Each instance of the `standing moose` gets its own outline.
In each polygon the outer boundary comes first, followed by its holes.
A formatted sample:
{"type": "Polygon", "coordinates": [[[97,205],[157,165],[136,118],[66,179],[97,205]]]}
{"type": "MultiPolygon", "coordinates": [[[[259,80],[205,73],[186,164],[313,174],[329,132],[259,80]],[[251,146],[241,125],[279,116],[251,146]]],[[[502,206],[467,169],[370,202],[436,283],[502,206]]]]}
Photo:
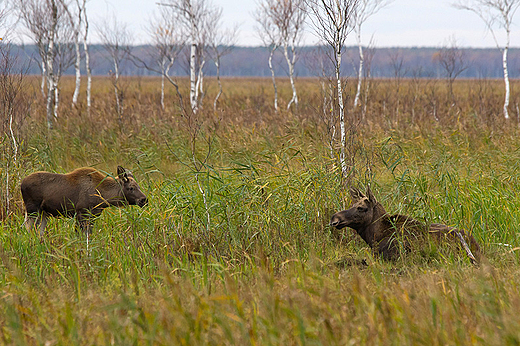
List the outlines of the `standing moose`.
{"type": "Polygon", "coordinates": [[[381,254],[385,260],[394,260],[399,256],[400,250],[409,251],[428,237],[440,240],[456,241],[460,243],[473,264],[478,264],[480,260],[480,248],[473,236],[461,230],[441,224],[434,224],[426,225],[408,216],[396,214],[388,215],[384,208],[376,199],[368,187],[366,195],[356,188],[351,187],[350,192],[353,202],[350,208],[336,213],[331,218],[330,225],[338,229],[349,227],[355,230],[361,237],[377,254],[381,254]]]}
{"type": "Polygon", "coordinates": [[[22,196],[26,209],[26,226],[29,231],[36,226],[40,232],[40,237],[44,232],[48,216],[60,216],[71,217],[75,216],[79,226],[88,236],[91,232],[93,217],[100,215],[104,208],[111,206],[136,205],[142,207],[147,204],[147,198],[130,172],[118,165],[116,178],[103,174],[94,168],[88,167],[79,168],[67,174],[58,174],[42,171],[33,173],[22,180],[21,187],[22,196]]]}

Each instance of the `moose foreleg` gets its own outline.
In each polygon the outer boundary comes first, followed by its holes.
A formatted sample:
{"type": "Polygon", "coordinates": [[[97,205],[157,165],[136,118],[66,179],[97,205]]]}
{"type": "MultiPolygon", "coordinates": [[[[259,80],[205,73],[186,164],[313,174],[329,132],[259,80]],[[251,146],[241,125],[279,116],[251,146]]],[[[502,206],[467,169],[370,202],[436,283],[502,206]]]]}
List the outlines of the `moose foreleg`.
{"type": "Polygon", "coordinates": [[[78,213],[76,217],[77,221],[77,224],[83,233],[90,235],[92,230],[92,222],[93,224],[92,218],[90,214],[85,215],[85,214],[78,213]]]}
{"type": "Polygon", "coordinates": [[[25,215],[25,224],[27,231],[31,232],[33,229],[37,220],[38,216],[34,216],[34,214],[30,214],[26,212],[25,215]]]}
{"type": "Polygon", "coordinates": [[[26,229],[30,232],[34,229],[38,228],[39,230],[39,236],[43,236],[47,222],[47,218],[46,213],[42,211],[43,212],[31,213],[26,213],[25,217],[25,221],[26,229]]]}

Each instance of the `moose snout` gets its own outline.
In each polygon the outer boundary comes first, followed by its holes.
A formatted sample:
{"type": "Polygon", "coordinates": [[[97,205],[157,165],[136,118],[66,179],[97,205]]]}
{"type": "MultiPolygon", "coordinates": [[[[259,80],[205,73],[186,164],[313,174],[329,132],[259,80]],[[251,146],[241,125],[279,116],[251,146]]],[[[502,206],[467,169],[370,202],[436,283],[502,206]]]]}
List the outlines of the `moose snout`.
{"type": "Polygon", "coordinates": [[[147,205],[148,203],[148,199],[145,197],[142,198],[137,201],[137,205],[140,207],[143,207],[147,205]]]}
{"type": "Polygon", "coordinates": [[[337,227],[339,224],[340,223],[339,218],[338,218],[334,215],[331,219],[329,223],[329,226],[333,227],[337,227]]]}

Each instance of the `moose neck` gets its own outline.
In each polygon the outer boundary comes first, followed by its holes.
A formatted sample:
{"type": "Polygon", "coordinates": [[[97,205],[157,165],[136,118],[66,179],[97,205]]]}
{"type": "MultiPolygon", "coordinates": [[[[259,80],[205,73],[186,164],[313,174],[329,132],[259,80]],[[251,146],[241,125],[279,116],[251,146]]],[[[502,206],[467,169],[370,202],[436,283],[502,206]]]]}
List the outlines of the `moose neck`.
{"type": "Polygon", "coordinates": [[[120,179],[114,179],[108,176],[99,187],[100,192],[104,200],[111,205],[116,206],[122,206],[125,202],[125,198],[123,193],[123,189],[119,180],[120,179]]]}
{"type": "Polygon", "coordinates": [[[378,202],[377,202],[373,208],[373,216],[371,222],[360,226],[360,227],[355,228],[356,231],[361,237],[371,248],[375,247],[380,240],[381,236],[381,231],[383,228],[383,222],[384,218],[387,213],[383,206],[378,202]]]}

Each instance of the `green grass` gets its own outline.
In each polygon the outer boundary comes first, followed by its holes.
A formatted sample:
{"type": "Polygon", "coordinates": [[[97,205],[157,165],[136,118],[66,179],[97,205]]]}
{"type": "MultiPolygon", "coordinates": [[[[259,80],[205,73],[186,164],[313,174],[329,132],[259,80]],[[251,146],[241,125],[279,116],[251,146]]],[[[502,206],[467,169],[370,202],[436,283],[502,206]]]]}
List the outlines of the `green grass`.
{"type": "MultiPolygon", "coordinates": [[[[9,165],[9,139],[4,140],[0,175],[10,174],[11,212],[0,224],[0,343],[21,345],[188,344],[288,345],[381,344],[457,344],[516,345],[520,343],[520,249],[520,209],[519,132],[514,126],[476,122],[469,113],[462,124],[433,124],[428,121],[386,129],[374,114],[357,130],[352,183],[362,188],[368,184],[389,212],[407,214],[426,222],[441,222],[470,231],[480,243],[487,259],[476,269],[461,253],[439,251],[434,247],[391,264],[372,254],[367,245],[349,229],[339,235],[327,226],[331,215],[349,205],[348,188],[341,178],[336,158],[331,160],[324,129],[311,104],[302,105],[299,112],[275,115],[269,107],[269,94],[255,94],[255,84],[261,89],[263,80],[230,90],[219,115],[204,110],[193,157],[189,136],[181,117],[160,111],[147,97],[155,92],[148,86],[142,88],[142,105],[134,105],[121,132],[111,115],[110,100],[99,95],[91,120],[80,111],[66,109],[57,129],[48,133],[42,118],[34,115],[20,132],[21,146],[17,165],[9,165]],[[88,245],[85,235],[76,233],[73,219],[51,219],[43,238],[26,231],[19,187],[22,177],[38,169],[65,172],[86,164],[113,174],[118,163],[132,170],[149,200],[148,207],[107,208],[96,221],[88,245]],[[334,263],[345,258],[366,259],[369,267],[338,267],[334,263]]],[[[304,93],[318,99],[309,88],[304,93]]]]}

